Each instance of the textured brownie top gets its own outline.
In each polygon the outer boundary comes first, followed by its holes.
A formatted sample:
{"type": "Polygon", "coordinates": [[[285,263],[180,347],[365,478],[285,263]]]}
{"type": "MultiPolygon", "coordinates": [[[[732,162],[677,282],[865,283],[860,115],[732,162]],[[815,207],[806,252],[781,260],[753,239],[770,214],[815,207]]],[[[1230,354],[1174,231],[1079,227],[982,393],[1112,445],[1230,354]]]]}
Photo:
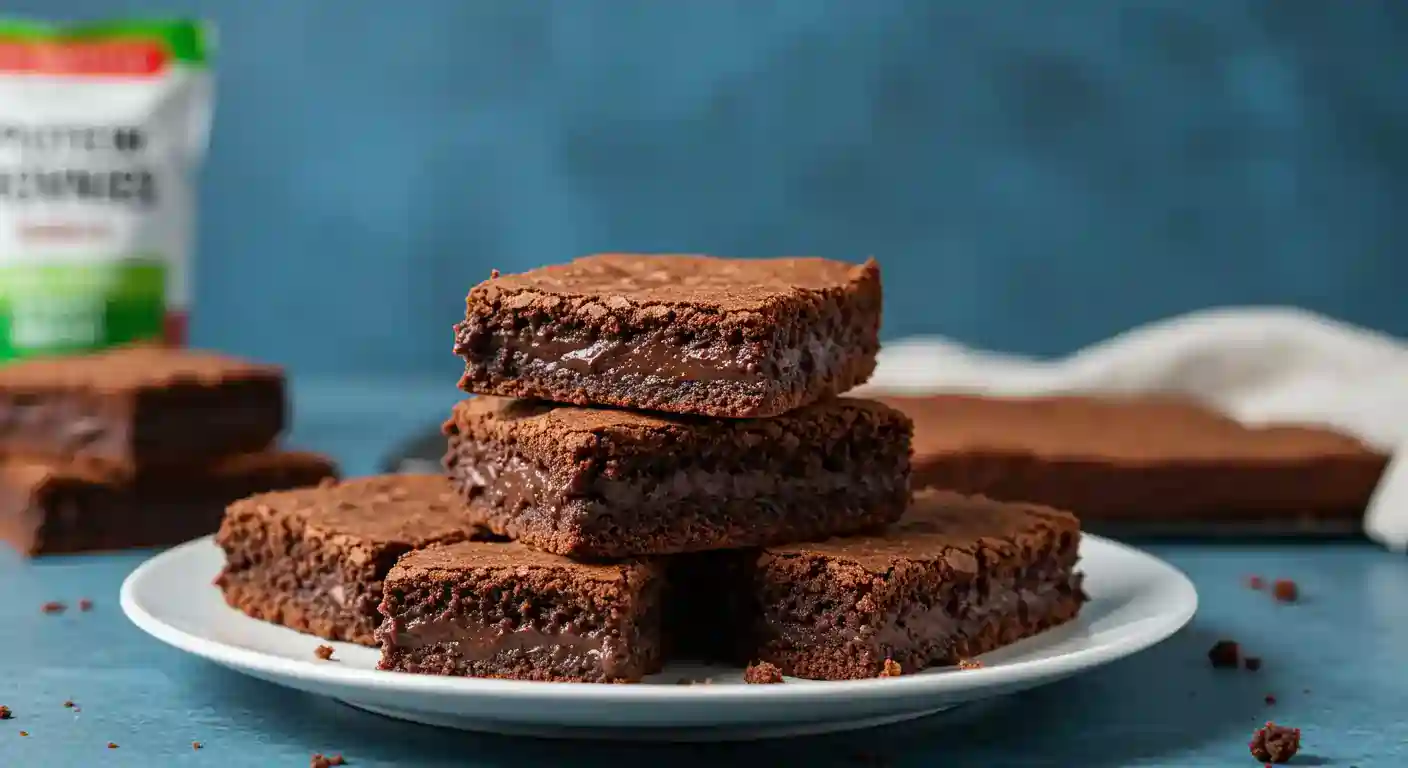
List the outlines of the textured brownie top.
{"type": "Polygon", "coordinates": [[[779,439],[795,439],[797,424],[815,425],[816,432],[845,431],[857,417],[870,416],[882,421],[904,422],[907,428],[908,420],[901,412],[875,401],[845,397],[825,401],[770,419],[720,420],[686,416],[671,416],[602,408],[586,408],[515,399],[483,396],[459,402],[445,425],[445,433],[518,446],[520,450],[536,457],[555,457],[572,462],[583,451],[600,446],[604,440],[615,446],[637,444],[649,450],[669,450],[658,438],[662,435],[694,433],[741,441],[739,447],[779,439]]]}
{"type": "Polygon", "coordinates": [[[472,289],[471,300],[478,294],[489,300],[497,292],[524,294],[511,304],[540,302],[545,308],[556,308],[564,298],[602,298],[606,309],[619,310],[634,306],[687,304],[727,312],[764,310],[769,303],[802,293],[834,290],[877,279],[878,267],[872,258],[862,266],[819,258],[731,259],[694,255],[658,255],[604,254],[577,259],[567,264],[548,266],[525,273],[492,278],[472,289]]]}
{"type": "Polygon", "coordinates": [[[43,391],[85,391],[106,394],[117,394],[146,389],[162,388],[176,384],[218,385],[225,382],[258,379],[282,378],[283,372],[279,367],[254,363],[222,355],[156,346],[142,345],[119,348],[82,356],[38,358],[0,367],[0,392],[8,390],[43,391]]]}
{"type": "Polygon", "coordinates": [[[53,462],[40,459],[17,457],[0,459],[0,481],[34,487],[46,481],[68,481],[115,487],[129,485],[135,480],[148,485],[164,484],[176,488],[190,488],[199,484],[281,473],[334,476],[338,473],[336,464],[324,455],[306,452],[269,451],[222,458],[202,467],[157,468],[147,472],[124,466],[85,461],[53,462]]]}
{"type": "MultiPolygon", "coordinates": [[[[446,545],[435,545],[403,555],[387,579],[392,580],[428,578],[442,580],[453,577],[457,573],[480,568],[498,569],[505,568],[546,568],[568,571],[574,579],[607,582],[620,581],[622,564],[593,563],[581,562],[528,548],[513,542],[464,542],[446,545]]],[[[632,560],[624,564],[634,564],[632,560]]]]}
{"type": "Polygon", "coordinates": [[[923,490],[916,493],[904,518],[883,534],[835,539],[814,543],[768,548],[765,553],[776,556],[819,556],[856,563],[871,571],[886,571],[897,561],[943,561],[955,572],[977,572],[979,565],[974,554],[981,550],[994,551],[1007,557],[1035,550],[1054,536],[1079,534],[1079,523],[1074,515],[1035,504],[1000,502],[985,498],[932,490],[923,490]]]}
{"type": "Polygon", "coordinates": [[[325,484],[316,487],[261,494],[233,503],[227,511],[227,518],[246,517],[301,520],[307,530],[354,538],[357,543],[419,545],[472,527],[464,518],[462,502],[444,477],[432,475],[386,475],[325,484]]]}
{"type": "Polygon", "coordinates": [[[956,395],[922,397],[885,397],[877,398],[907,413],[915,422],[914,448],[917,461],[944,455],[964,453],[1016,453],[1054,459],[1087,459],[1115,463],[1148,464],[1185,461],[1283,461],[1336,456],[1374,458],[1379,455],[1358,440],[1325,428],[1294,426],[1251,427],[1190,401],[1168,398],[1118,398],[1066,397],[1005,398],[956,395]]]}

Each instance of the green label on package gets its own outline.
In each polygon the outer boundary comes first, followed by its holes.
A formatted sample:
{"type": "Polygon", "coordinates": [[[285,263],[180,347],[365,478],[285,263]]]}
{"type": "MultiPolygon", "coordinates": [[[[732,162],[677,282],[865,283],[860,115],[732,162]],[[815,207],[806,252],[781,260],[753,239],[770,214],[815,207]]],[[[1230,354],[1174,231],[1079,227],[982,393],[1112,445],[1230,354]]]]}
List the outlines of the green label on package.
{"type": "Polygon", "coordinates": [[[0,19],[0,363],[29,356],[85,352],[139,340],[179,342],[189,299],[189,261],[195,227],[196,171],[205,152],[213,92],[209,66],[213,46],[206,26],[188,21],[121,21],[69,25],[0,19]]]}
{"type": "Polygon", "coordinates": [[[0,359],[24,357],[29,354],[78,352],[124,343],[161,338],[166,310],[166,268],[160,261],[142,258],[83,265],[0,266],[0,359]]]}

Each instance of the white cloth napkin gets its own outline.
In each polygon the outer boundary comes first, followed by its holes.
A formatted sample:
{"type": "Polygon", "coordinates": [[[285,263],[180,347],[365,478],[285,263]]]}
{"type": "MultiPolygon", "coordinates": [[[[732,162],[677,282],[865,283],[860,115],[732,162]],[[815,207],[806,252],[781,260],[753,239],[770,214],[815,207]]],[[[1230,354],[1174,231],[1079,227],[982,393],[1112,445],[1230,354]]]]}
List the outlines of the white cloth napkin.
{"type": "Polygon", "coordinates": [[[1371,537],[1396,551],[1408,549],[1408,342],[1300,310],[1276,308],[1231,308],[1199,312],[1140,327],[1062,359],[1047,361],[974,350],[939,338],[912,338],[884,345],[876,373],[863,392],[964,392],[998,395],[1175,393],[1190,396],[1248,424],[1280,423],[1321,424],[1337,428],[1395,456],[1370,505],[1364,526],[1371,537]]]}

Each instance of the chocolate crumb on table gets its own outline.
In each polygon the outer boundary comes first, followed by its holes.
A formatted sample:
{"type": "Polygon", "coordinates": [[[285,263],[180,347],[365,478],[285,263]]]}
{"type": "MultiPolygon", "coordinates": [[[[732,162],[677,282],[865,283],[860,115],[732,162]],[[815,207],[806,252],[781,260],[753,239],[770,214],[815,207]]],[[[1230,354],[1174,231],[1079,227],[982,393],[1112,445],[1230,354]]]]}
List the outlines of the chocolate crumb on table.
{"type": "Polygon", "coordinates": [[[1253,590],[1262,590],[1265,585],[1264,579],[1261,576],[1253,575],[1247,578],[1247,586],[1253,590]]]}
{"type": "Polygon", "coordinates": [[[22,737],[27,737],[29,736],[29,732],[24,730],[19,730],[18,735],[22,737]]]}
{"type": "Polygon", "coordinates": [[[445,467],[476,521],[498,534],[555,554],[583,558],[619,558],[781,544],[855,534],[892,523],[904,513],[909,497],[910,422],[902,413],[873,401],[843,396],[770,419],[716,420],[568,406],[481,396],[459,403],[442,429],[449,440],[445,467]]]}
{"type": "Polygon", "coordinates": [[[1249,744],[1251,755],[1256,759],[1265,763],[1287,763],[1299,750],[1301,733],[1298,728],[1279,726],[1272,722],[1267,722],[1265,726],[1255,731],[1249,744]]]}
{"type": "Polygon", "coordinates": [[[337,754],[326,756],[320,753],[313,755],[310,761],[310,768],[334,768],[339,766],[347,765],[346,761],[341,754],[337,754]]]}
{"type": "Polygon", "coordinates": [[[1240,645],[1233,640],[1218,640],[1210,649],[1207,654],[1210,662],[1214,668],[1224,669],[1229,668],[1237,668],[1240,664],[1240,645]]]}
{"type": "Polygon", "coordinates": [[[1262,661],[1261,657],[1250,656],[1243,658],[1243,664],[1246,670],[1255,672],[1261,669],[1262,665],[1262,661]]]}
{"type": "Polygon", "coordinates": [[[776,684],[784,682],[783,675],[777,667],[767,662],[758,662],[747,666],[744,675],[744,682],[750,684],[776,684]]]}
{"type": "Polygon", "coordinates": [[[46,614],[54,614],[63,613],[67,608],[65,603],[58,601],[50,601],[45,603],[41,607],[41,611],[46,614]]]}
{"type": "Polygon", "coordinates": [[[87,612],[91,610],[93,606],[93,601],[90,599],[84,598],[79,600],[78,605],[80,611],[87,612]]]}
{"type": "Polygon", "coordinates": [[[1277,700],[1276,696],[1272,694],[1267,694],[1264,696],[1264,700],[1267,705],[1272,705],[1276,704],[1277,700]]]}
{"type": "Polygon", "coordinates": [[[4,705],[0,705],[0,720],[5,720],[12,719],[13,715],[12,711],[9,707],[4,705]]]}
{"type": "Polygon", "coordinates": [[[199,750],[203,748],[203,744],[198,741],[191,742],[191,746],[193,750],[199,750]]]}
{"type": "Polygon", "coordinates": [[[1281,602],[1296,602],[1299,598],[1299,592],[1298,585],[1294,581],[1287,579],[1277,579],[1273,584],[1273,588],[1272,592],[1275,599],[1281,602]]]}
{"type": "Polygon", "coordinates": [[[334,650],[331,646],[325,645],[318,645],[314,650],[314,655],[321,660],[331,660],[334,654],[334,650]]]}
{"type": "Polygon", "coordinates": [[[107,745],[106,745],[108,749],[117,749],[118,747],[117,743],[112,742],[108,742],[107,745]]]}
{"type": "Polygon", "coordinates": [[[891,659],[886,658],[878,675],[880,677],[896,677],[901,676],[902,672],[901,665],[891,659]]]}
{"type": "Polygon", "coordinates": [[[75,703],[71,700],[66,700],[62,703],[65,708],[72,709],[75,707],[75,703]]]}
{"type": "Polygon", "coordinates": [[[373,646],[383,580],[400,555],[431,544],[469,539],[480,532],[464,513],[463,503],[444,478],[436,475],[390,475],[355,479],[337,484],[254,496],[230,505],[215,541],[225,552],[225,565],[217,581],[227,603],[253,617],[328,639],[373,646]]]}
{"type": "Polygon", "coordinates": [[[466,361],[460,388],[470,393],[727,418],[771,418],[845,392],[865,382],[875,369],[882,309],[881,271],[873,259],[862,265],[815,258],[733,259],[694,256],[605,254],[491,279],[475,286],[466,297],[465,319],[455,327],[455,353],[466,361]]]}

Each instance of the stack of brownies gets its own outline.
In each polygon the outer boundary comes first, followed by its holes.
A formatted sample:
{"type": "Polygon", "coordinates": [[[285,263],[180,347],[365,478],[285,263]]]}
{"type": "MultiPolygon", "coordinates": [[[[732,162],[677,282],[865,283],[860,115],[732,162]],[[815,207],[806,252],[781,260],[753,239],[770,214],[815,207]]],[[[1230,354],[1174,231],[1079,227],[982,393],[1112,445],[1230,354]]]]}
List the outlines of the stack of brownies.
{"type": "Polygon", "coordinates": [[[0,367],[0,537],[24,554],[32,555],[172,545],[215,531],[228,504],[255,493],[316,484],[337,474],[332,462],[319,455],[280,451],[274,446],[285,424],[285,381],[280,369],[221,356],[140,345],[84,356],[29,360],[0,367]]]}
{"type": "Polygon", "coordinates": [[[1075,517],[1055,510],[931,491],[910,492],[911,420],[892,406],[840,395],[868,379],[875,365],[882,304],[879,268],[815,259],[732,260],[687,256],[603,255],[489,280],[470,291],[455,350],[467,361],[461,388],[477,396],[459,404],[446,424],[448,476],[386,476],[257,497],[230,506],[218,539],[228,559],[219,581],[228,602],[252,615],[326,637],[381,647],[383,670],[557,681],[636,682],[678,657],[767,662],[790,676],[824,679],[871,677],[956,662],[1073,618],[1084,599],[1075,567],[1080,534],[1075,517]]]}

